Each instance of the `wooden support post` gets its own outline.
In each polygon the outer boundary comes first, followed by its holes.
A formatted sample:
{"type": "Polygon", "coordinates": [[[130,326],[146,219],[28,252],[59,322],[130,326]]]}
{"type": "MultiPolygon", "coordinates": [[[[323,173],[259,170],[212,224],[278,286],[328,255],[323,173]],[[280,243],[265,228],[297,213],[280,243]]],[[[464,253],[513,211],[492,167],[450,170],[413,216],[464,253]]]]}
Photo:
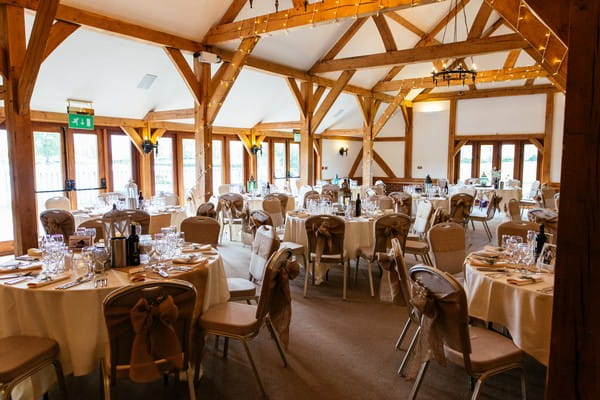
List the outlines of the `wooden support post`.
{"type": "Polygon", "coordinates": [[[314,185],[314,166],[313,147],[314,133],[312,129],[313,105],[313,85],[310,81],[301,83],[301,93],[303,102],[302,106],[304,112],[300,111],[302,125],[301,130],[300,155],[300,182],[305,185],[314,185]]]}
{"type": "Polygon", "coordinates": [[[410,107],[403,105],[402,108],[405,119],[405,143],[404,154],[405,158],[404,163],[404,178],[412,178],[412,157],[413,151],[412,147],[413,139],[413,106],[410,107]]]}
{"type": "Polygon", "coordinates": [[[552,153],[552,142],[554,118],[554,101],[555,97],[554,93],[548,93],[546,96],[545,123],[544,138],[544,144],[542,158],[542,168],[541,175],[543,183],[549,183],[551,180],[550,174],[552,153]]]}
{"type": "Polygon", "coordinates": [[[448,150],[447,171],[447,177],[450,183],[455,183],[455,150],[456,128],[457,99],[450,99],[449,122],[448,150]]]}
{"type": "Polygon", "coordinates": [[[0,41],[4,51],[7,70],[4,78],[6,126],[8,141],[8,146],[10,173],[15,255],[23,255],[29,248],[38,247],[37,237],[38,215],[36,207],[35,180],[35,162],[33,136],[29,106],[20,108],[18,94],[19,80],[22,72],[26,49],[25,44],[25,33],[24,10],[18,7],[8,6],[1,6],[0,11],[0,41]]]}
{"type": "Polygon", "coordinates": [[[362,102],[366,105],[363,117],[366,117],[364,123],[364,128],[362,146],[362,184],[368,186],[372,185],[373,148],[374,130],[374,119],[378,108],[374,98],[364,98],[362,102]]]}
{"type": "Polygon", "coordinates": [[[124,126],[121,126],[121,130],[128,136],[137,151],[139,156],[138,173],[138,188],[146,199],[150,199],[153,194],[153,183],[152,172],[153,152],[149,153],[144,153],[142,146],[142,142],[146,139],[150,139],[150,133],[148,128],[136,128],[124,126]]]}
{"type": "Polygon", "coordinates": [[[208,113],[210,98],[211,76],[210,64],[201,63],[198,58],[194,58],[194,73],[199,82],[201,103],[195,105],[194,110],[196,155],[196,185],[195,187],[198,198],[208,202],[212,195],[213,176],[212,163],[212,124],[208,117],[208,113]]]}

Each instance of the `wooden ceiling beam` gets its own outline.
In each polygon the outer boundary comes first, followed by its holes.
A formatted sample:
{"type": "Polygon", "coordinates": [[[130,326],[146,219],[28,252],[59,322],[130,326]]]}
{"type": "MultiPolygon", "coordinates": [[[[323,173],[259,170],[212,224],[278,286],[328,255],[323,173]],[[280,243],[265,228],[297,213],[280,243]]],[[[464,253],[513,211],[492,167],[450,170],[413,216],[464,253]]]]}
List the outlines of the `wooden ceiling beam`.
{"type": "Polygon", "coordinates": [[[170,47],[165,47],[164,50],[171,60],[182,78],[185,84],[189,90],[192,97],[197,104],[200,104],[202,101],[201,97],[200,84],[195,75],[194,72],[180,50],[170,47]]]}
{"type": "Polygon", "coordinates": [[[219,85],[215,89],[210,99],[207,118],[209,125],[213,123],[226,97],[230,91],[233,85],[235,80],[239,74],[249,55],[255,47],[260,37],[256,36],[244,39],[240,44],[231,61],[223,75],[219,85]]]}
{"type": "Polygon", "coordinates": [[[295,101],[302,118],[306,118],[307,114],[306,104],[304,98],[300,89],[296,81],[296,79],[288,77],[286,78],[286,82],[295,101]]]}
{"type": "Polygon", "coordinates": [[[357,128],[355,129],[329,129],[325,130],[319,134],[315,135],[324,138],[328,138],[332,136],[341,137],[351,137],[362,136],[364,132],[364,128],[357,128]]]}
{"type": "Polygon", "coordinates": [[[226,24],[216,26],[210,29],[202,41],[206,44],[213,44],[245,38],[305,26],[310,26],[353,18],[364,17],[401,9],[433,3],[437,0],[422,0],[417,3],[412,0],[324,0],[308,4],[306,10],[302,7],[283,10],[276,12],[226,24]]]}
{"type": "Polygon", "coordinates": [[[408,30],[416,35],[421,38],[427,35],[427,33],[423,31],[408,20],[401,16],[396,12],[390,12],[385,14],[388,17],[408,30]]]}
{"type": "Polygon", "coordinates": [[[144,154],[144,152],[142,146],[143,139],[142,137],[136,128],[128,126],[120,126],[121,130],[129,137],[132,143],[136,149],[140,154],[144,154]]]}
{"type": "MultiPolygon", "coordinates": [[[[525,79],[541,77],[547,77],[548,73],[538,66],[533,66],[529,67],[523,67],[504,70],[505,69],[478,71],[475,83],[493,82],[525,79]]],[[[435,88],[436,86],[431,76],[418,78],[392,81],[379,83],[374,88],[375,91],[380,91],[384,92],[403,89],[424,88],[435,88]]],[[[462,86],[462,82],[457,81],[449,82],[449,86],[462,86]]],[[[444,82],[443,86],[448,85],[444,82]]]]}
{"type": "MultiPolygon", "coordinates": [[[[372,137],[374,138],[377,136],[396,110],[404,100],[406,94],[408,94],[409,90],[400,90],[396,96],[394,102],[390,103],[374,125],[372,131],[372,137]]],[[[373,114],[376,115],[377,111],[376,109],[373,114]]]]}
{"type": "Polygon", "coordinates": [[[373,151],[373,160],[379,165],[389,178],[396,178],[395,174],[391,168],[378,153],[374,150],[373,151]]]}
{"type": "Polygon", "coordinates": [[[450,58],[463,57],[523,48],[527,47],[528,43],[518,34],[508,34],[486,38],[471,39],[461,42],[418,47],[391,52],[360,56],[324,61],[314,68],[314,72],[327,72],[350,69],[360,69],[401,64],[417,63],[437,60],[441,58],[450,58]]]}
{"type": "Polygon", "coordinates": [[[301,129],[301,121],[284,121],[282,122],[262,122],[255,125],[253,129],[266,131],[264,130],[293,129],[301,129]]]}
{"type": "Polygon", "coordinates": [[[228,8],[221,18],[218,24],[219,25],[225,24],[233,22],[240,12],[245,4],[246,4],[247,0],[233,0],[228,8]]]}
{"type": "Polygon", "coordinates": [[[514,68],[514,67],[519,56],[521,51],[520,49],[516,49],[509,52],[506,59],[504,64],[503,69],[507,69],[514,68]]]}
{"type": "Polygon", "coordinates": [[[490,15],[492,11],[492,7],[488,4],[486,2],[482,2],[482,3],[474,20],[468,33],[468,39],[478,38],[482,35],[490,15]]]}
{"type": "Polygon", "coordinates": [[[481,98],[498,97],[513,96],[537,94],[543,94],[556,92],[558,90],[552,85],[534,85],[536,86],[528,87],[520,86],[495,89],[480,89],[474,92],[468,91],[461,91],[437,93],[423,94],[416,96],[413,100],[413,102],[430,101],[442,101],[454,99],[468,99],[481,98]]]}
{"type": "Polygon", "coordinates": [[[40,68],[43,61],[47,43],[53,24],[58,7],[59,0],[47,0],[42,3],[36,14],[33,26],[23,62],[23,68],[19,78],[17,100],[18,98],[18,107],[20,110],[29,109],[29,105],[40,68]]]}
{"type": "Polygon", "coordinates": [[[163,111],[152,111],[148,112],[144,118],[145,121],[159,121],[172,120],[187,119],[194,118],[194,111],[193,107],[188,109],[165,110],[163,111]]]}
{"type": "Polygon", "coordinates": [[[45,59],[65,40],[74,32],[81,26],[79,25],[62,21],[57,21],[52,25],[47,42],[43,58],[45,59]]]}
{"type": "Polygon", "coordinates": [[[365,23],[367,19],[366,16],[362,18],[358,18],[344,33],[325,55],[316,63],[313,67],[322,61],[332,59],[336,57],[339,53],[345,46],[355,35],[365,23]]]}
{"type": "Polygon", "coordinates": [[[311,131],[315,132],[334,103],[342,92],[343,89],[352,77],[356,71],[354,70],[347,71],[343,71],[337,81],[335,86],[330,90],[325,98],[315,113],[311,121],[311,131]]]}
{"type": "Polygon", "coordinates": [[[384,47],[387,52],[396,51],[398,50],[397,46],[394,39],[393,35],[385,18],[384,14],[378,14],[371,17],[373,20],[379,33],[384,45],[384,47]]]}

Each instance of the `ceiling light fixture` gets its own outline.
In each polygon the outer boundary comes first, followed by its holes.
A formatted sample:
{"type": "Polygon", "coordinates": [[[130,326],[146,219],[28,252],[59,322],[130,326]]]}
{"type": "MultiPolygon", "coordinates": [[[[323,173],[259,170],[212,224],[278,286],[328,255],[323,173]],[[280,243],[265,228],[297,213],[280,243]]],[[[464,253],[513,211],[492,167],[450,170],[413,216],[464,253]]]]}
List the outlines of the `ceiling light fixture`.
{"type": "MultiPolygon", "coordinates": [[[[447,67],[446,63],[444,63],[442,68],[439,72],[434,68],[432,75],[433,81],[436,86],[440,83],[446,83],[449,87],[452,82],[460,82],[464,86],[466,81],[470,79],[471,83],[475,83],[477,73],[475,64],[471,56],[471,67],[469,68],[463,60],[456,66],[447,67]]],[[[459,1],[461,2],[465,28],[465,32],[469,33],[465,8],[464,0],[450,0],[450,8],[441,43],[443,45],[445,42],[446,31],[450,23],[450,19],[454,18],[454,30],[453,35],[454,42],[457,42],[457,30],[458,24],[457,20],[459,12],[455,12],[453,17],[451,17],[453,8],[455,10],[458,6],[459,1]]],[[[452,64],[457,64],[456,61],[452,64]]]]}

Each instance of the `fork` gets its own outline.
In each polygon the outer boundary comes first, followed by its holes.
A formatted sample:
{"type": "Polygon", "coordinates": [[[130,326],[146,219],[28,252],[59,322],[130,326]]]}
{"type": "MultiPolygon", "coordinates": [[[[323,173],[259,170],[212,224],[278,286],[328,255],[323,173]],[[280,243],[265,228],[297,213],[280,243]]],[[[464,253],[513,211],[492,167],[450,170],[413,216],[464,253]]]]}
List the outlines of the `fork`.
{"type": "Polygon", "coordinates": [[[102,288],[107,286],[107,279],[105,278],[99,278],[101,279],[96,279],[94,282],[94,288],[102,288]]]}

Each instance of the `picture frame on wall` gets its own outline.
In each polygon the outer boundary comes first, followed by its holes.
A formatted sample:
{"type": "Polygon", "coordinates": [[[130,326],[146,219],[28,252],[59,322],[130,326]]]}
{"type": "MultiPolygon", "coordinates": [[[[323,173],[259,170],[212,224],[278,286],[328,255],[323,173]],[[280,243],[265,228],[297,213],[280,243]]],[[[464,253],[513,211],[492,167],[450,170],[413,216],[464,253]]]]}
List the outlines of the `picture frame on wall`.
{"type": "Polygon", "coordinates": [[[540,254],[538,258],[537,263],[538,270],[543,269],[547,270],[551,272],[554,272],[556,257],[557,249],[555,244],[545,243],[540,254]]]}

